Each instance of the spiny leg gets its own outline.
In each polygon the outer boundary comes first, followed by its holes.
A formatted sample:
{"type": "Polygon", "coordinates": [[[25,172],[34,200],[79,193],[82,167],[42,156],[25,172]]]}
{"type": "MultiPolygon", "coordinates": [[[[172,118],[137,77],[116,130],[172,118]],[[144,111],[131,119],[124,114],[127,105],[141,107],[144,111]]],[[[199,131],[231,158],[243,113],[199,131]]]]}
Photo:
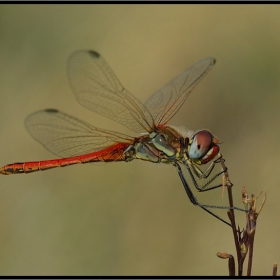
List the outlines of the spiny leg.
{"type": "MultiPolygon", "coordinates": [[[[194,184],[198,191],[202,192],[212,190],[217,188],[223,186],[223,184],[215,185],[216,186],[211,186],[207,188],[205,188],[206,186],[212,182],[212,181],[225,172],[226,172],[226,168],[225,170],[223,170],[215,175],[207,182],[203,186],[199,186],[196,181],[188,165],[185,165],[194,184]]],[[[217,206],[211,207],[213,206],[207,206],[208,208],[212,208],[229,209],[233,209],[245,212],[247,212],[247,211],[241,208],[235,207],[234,208],[230,207],[225,207],[217,206]]]]}
{"type": "MultiPolygon", "coordinates": [[[[192,171],[191,171],[189,166],[187,162],[183,162],[183,163],[189,174],[191,178],[196,189],[200,192],[208,191],[214,189],[218,188],[224,185],[222,183],[212,186],[207,186],[211,183],[219,176],[225,172],[223,170],[220,172],[216,174],[205,183],[201,186],[198,184],[194,176],[192,171]]],[[[199,179],[203,178],[204,179],[208,177],[208,176],[204,178],[198,176],[199,179]]],[[[197,175],[196,171],[195,174],[197,175]]]]}
{"type": "MultiPolygon", "coordinates": [[[[196,164],[189,159],[186,160],[183,153],[183,148],[180,152],[180,158],[182,159],[181,161],[188,171],[190,175],[194,185],[198,191],[205,191],[214,189],[223,186],[223,184],[207,187],[207,186],[219,176],[225,172],[224,168],[222,171],[218,173],[207,181],[203,186],[199,186],[199,185],[196,181],[191,171],[189,166],[191,166],[193,171],[199,179],[205,179],[209,177],[209,176],[212,172],[214,168],[216,163],[221,162],[222,155],[220,153],[216,160],[212,161],[210,165],[208,166],[206,170],[202,171],[196,164]]],[[[182,146],[186,145],[185,144],[184,140],[185,139],[181,138],[179,140],[182,146]]]]}
{"type": "Polygon", "coordinates": [[[216,161],[211,162],[211,163],[205,171],[202,171],[197,165],[192,162],[193,161],[188,160],[189,164],[191,165],[193,170],[197,176],[197,177],[201,179],[205,179],[208,178],[215,166],[216,161]]]}
{"type": "Polygon", "coordinates": [[[178,164],[177,162],[173,164],[176,168],[179,176],[182,182],[186,192],[192,204],[193,204],[200,207],[207,212],[219,220],[223,222],[231,227],[231,224],[220,217],[214,213],[207,209],[207,208],[226,209],[234,209],[243,211],[247,211],[245,210],[240,208],[223,206],[218,206],[210,205],[200,204],[196,198],[193,194],[182,172],[181,168],[178,164]]]}
{"type": "Polygon", "coordinates": [[[188,162],[184,160],[182,162],[185,167],[187,170],[191,178],[196,189],[200,192],[202,192],[218,188],[223,186],[223,184],[220,184],[212,186],[207,186],[212,182],[219,176],[225,172],[227,170],[223,170],[219,172],[212,177],[205,183],[201,186],[198,184],[194,176],[192,171],[190,169],[189,164],[192,168],[192,169],[197,177],[200,179],[204,179],[208,178],[212,171],[216,163],[220,161],[220,158],[218,158],[218,159],[211,163],[211,165],[207,168],[206,172],[204,172],[198,168],[195,164],[189,161],[188,162]]]}
{"type": "Polygon", "coordinates": [[[231,224],[223,219],[206,208],[206,207],[210,205],[203,205],[199,203],[193,194],[183,174],[180,166],[176,163],[174,164],[177,170],[179,176],[183,184],[185,190],[192,204],[200,207],[207,212],[219,220],[223,222],[231,227],[231,224]]]}

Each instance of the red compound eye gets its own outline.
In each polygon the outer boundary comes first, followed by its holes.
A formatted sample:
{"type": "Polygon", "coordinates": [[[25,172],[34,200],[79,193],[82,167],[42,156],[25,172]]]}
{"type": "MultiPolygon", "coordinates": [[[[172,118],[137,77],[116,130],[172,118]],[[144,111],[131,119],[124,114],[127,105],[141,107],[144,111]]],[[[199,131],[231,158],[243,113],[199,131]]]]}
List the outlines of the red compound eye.
{"type": "Polygon", "coordinates": [[[212,147],[213,143],[212,140],[213,138],[209,131],[204,130],[196,133],[192,139],[191,143],[189,147],[188,153],[190,158],[195,159],[200,159],[204,157],[212,147]]]}

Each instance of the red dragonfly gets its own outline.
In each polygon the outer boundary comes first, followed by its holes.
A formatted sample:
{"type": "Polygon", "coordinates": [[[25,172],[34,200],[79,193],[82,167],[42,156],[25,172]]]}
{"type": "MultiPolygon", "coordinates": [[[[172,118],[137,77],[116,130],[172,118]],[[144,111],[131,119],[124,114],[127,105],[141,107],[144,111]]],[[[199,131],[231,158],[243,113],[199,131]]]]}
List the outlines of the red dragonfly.
{"type": "Polygon", "coordinates": [[[6,175],[32,172],[81,163],[99,162],[130,161],[135,159],[172,165],[176,168],[190,201],[225,223],[231,225],[209,210],[210,207],[226,209],[229,207],[204,205],[199,203],[193,194],[182,172],[180,163],[186,168],[194,185],[198,191],[208,191],[222,186],[223,184],[211,185],[214,179],[223,174],[224,170],[216,174],[203,186],[199,186],[195,178],[206,178],[211,174],[215,164],[222,158],[219,152],[218,140],[207,130],[201,130],[195,133],[188,133],[167,125],[168,121],[174,116],[183,104],[191,91],[213,66],[216,60],[212,58],[206,58],[198,62],[177,76],[156,92],[143,104],[134,96],[125,89],[103,57],[95,51],[83,51],[74,52],[70,57],[68,64],[68,73],[71,86],[79,103],[88,109],[122,124],[131,130],[140,134],[140,136],[132,137],[116,132],[98,128],[67,114],[55,109],[48,109],[36,112],[28,116],[25,122],[27,128],[31,135],[42,144],[47,150],[62,158],[51,160],[8,164],[0,168],[0,173],[6,175]],[[209,167],[203,172],[198,166],[209,163],[209,167]]]}

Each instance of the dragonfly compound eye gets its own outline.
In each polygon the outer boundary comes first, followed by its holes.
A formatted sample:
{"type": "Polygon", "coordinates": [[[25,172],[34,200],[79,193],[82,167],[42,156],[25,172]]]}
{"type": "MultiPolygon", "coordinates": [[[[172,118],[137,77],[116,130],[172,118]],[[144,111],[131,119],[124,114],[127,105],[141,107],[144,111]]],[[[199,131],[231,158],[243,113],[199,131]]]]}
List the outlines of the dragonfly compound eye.
{"type": "Polygon", "coordinates": [[[208,131],[204,130],[197,132],[191,140],[189,144],[188,151],[189,157],[192,159],[200,159],[205,156],[212,147],[212,141],[213,137],[212,136],[208,131]]]}

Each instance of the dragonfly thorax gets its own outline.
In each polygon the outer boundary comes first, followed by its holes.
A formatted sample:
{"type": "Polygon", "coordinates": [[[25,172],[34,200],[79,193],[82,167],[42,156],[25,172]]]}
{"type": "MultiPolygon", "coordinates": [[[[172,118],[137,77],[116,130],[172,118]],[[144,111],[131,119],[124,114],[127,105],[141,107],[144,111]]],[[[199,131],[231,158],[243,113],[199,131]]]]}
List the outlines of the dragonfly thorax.
{"type": "Polygon", "coordinates": [[[128,159],[139,159],[149,161],[156,163],[171,163],[177,160],[189,160],[199,165],[207,163],[216,157],[219,152],[218,140],[207,130],[202,130],[195,133],[191,138],[182,136],[175,128],[166,126],[157,131],[143,136],[136,139],[134,143],[126,152],[128,159]]]}
{"type": "Polygon", "coordinates": [[[183,143],[185,143],[183,136],[174,129],[168,126],[165,127],[162,127],[159,131],[150,133],[150,134],[137,138],[133,146],[133,150],[134,152],[133,157],[138,159],[145,160],[157,163],[163,162],[164,163],[172,163],[175,159],[180,160],[182,157],[182,152],[187,146],[183,143]]]}

